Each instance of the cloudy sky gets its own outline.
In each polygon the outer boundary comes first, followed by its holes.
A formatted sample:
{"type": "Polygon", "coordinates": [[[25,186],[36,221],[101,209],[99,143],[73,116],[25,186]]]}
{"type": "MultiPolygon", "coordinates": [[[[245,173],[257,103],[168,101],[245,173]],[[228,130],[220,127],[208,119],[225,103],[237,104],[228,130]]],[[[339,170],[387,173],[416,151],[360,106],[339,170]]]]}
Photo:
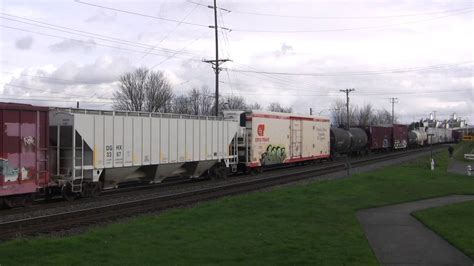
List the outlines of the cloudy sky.
{"type": "MultiPolygon", "coordinates": [[[[223,28],[219,33],[221,58],[233,60],[225,64],[220,76],[221,94],[244,96],[249,103],[258,102],[263,106],[274,101],[292,107],[298,113],[309,113],[309,108],[326,116],[331,105],[337,99],[345,99],[341,89],[356,88],[351,94],[351,101],[359,105],[370,103],[377,108],[391,109],[389,97],[397,97],[399,102],[395,106],[396,113],[404,123],[427,116],[434,110],[439,118],[446,118],[454,112],[474,123],[473,107],[474,97],[474,1],[428,1],[424,0],[358,1],[318,0],[280,1],[218,0],[218,21],[223,28]]],[[[213,11],[206,6],[213,4],[211,0],[162,1],[100,0],[1,0],[0,28],[0,101],[26,102],[39,105],[74,106],[76,101],[81,101],[81,107],[109,109],[119,75],[142,66],[165,72],[178,95],[194,87],[208,86],[214,90],[214,75],[211,67],[201,60],[214,58],[214,31],[208,26],[213,24],[213,11]]]]}

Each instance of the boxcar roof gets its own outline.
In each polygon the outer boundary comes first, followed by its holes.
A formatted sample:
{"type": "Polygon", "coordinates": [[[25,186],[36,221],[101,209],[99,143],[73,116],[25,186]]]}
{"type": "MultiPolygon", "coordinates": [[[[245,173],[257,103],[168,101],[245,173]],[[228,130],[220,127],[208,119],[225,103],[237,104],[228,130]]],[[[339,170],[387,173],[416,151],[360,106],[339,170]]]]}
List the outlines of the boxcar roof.
{"type": "Polygon", "coordinates": [[[8,102],[0,102],[0,109],[5,110],[21,110],[40,111],[48,111],[49,109],[48,107],[40,106],[36,106],[28,104],[12,103],[8,102]]]}

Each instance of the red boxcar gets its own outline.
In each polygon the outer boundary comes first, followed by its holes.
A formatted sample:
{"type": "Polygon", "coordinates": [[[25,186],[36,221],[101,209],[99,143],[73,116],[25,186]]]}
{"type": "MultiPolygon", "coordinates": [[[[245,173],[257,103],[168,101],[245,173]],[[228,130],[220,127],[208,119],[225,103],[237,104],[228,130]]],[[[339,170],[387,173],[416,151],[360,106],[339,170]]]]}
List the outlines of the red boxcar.
{"type": "Polygon", "coordinates": [[[48,131],[49,125],[48,108],[23,104],[5,103],[0,103],[0,123],[3,128],[0,139],[0,206],[2,202],[11,207],[19,205],[24,205],[31,202],[33,194],[42,188],[46,187],[49,181],[48,162],[47,158],[48,150],[48,131]]]}
{"type": "Polygon", "coordinates": [[[407,147],[408,139],[408,125],[394,124],[393,127],[393,148],[396,149],[404,149],[407,147]]]}
{"type": "Polygon", "coordinates": [[[453,130],[452,133],[452,137],[454,142],[458,143],[463,139],[464,133],[463,131],[457,130],[453,130]]]}
{"type": "Polygon", "coordinates": [[[392,127],[390,126],[369,126],[365,128],[365,129],[368,136],[368,149],[373,151],[390,149],[392,146],[392,127]]]}

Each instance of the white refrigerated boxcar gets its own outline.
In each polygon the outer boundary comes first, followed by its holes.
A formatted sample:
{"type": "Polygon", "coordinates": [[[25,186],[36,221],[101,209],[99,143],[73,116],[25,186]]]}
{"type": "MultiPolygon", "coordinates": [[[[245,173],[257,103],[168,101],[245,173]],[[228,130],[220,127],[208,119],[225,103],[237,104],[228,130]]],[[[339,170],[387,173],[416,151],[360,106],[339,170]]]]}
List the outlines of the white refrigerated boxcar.
{"type": "Polygon", "coordinates": [[[130,181],[155,182],[160,182],[167,177],[178,176],[198,177],[208,170],[218,165],[228,166],[237,160],[236,154],[231,154],[234,149],[229,148],[238,129],[238,121],[213,117],[135,112],[102,111],[75,109],[56,109],[50,111],[50,129],[51,141],[50,156],[52,163],[51,173],[60,185],[71,184],[70,192],[79,192],[89,186],[96,190],[97,184],[106,189],[115,187],[121,183],[130,181]]]}
{"type": "Polygon", "coordinates": [[[330,121],[328,118],[294,114],[262,111],[226,111],[223,116],[235,119],[239,119],[242,130],[238,140],[239,158],[239,164],[244,166],[247,170],[272,165],[293,163],[321,159],[330,157],[330,121]]]}

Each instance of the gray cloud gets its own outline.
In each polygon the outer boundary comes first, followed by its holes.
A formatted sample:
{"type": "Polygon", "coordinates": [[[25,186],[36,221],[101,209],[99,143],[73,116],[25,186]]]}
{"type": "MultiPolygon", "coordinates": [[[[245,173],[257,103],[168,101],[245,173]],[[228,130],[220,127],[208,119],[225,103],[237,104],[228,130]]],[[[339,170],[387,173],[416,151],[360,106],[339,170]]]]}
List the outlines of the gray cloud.
{"type": "Polygon", "coordinates": [[[93,64],[78,65],[72,62],[64,63],[52,72],[48,68],[32,69],[26,69],[17,77],[13,77],[9,83],[4,86],[3,96],[8,97],[14,97],[27,102],[29,100],[35,104],[39,104],[53,106],[74,106],[76,101],[81,102],[81,107],[86,108],[110,109],[113,93],[117,87],[117,83],[120,75],[132,69],[130,62],[126,59],[119,57],[115,57],[101,56],[93,64]],[[45,98],[47,101],[40,101],[45,98]]]}
{"type": "Polygon", "coordinates": [[[28,50],[32,47],[33,41],[33,37],[31,36],[25,36],[27,37],[20,38],[16,40],[15,41],[15,46],[17,49],[24,50],[28,50]]]}
{"type": "Polygon", "coordinates": [[[117,14],[116,12],[109,12],[102,9],[100,9],[92,16],[91,16],[84,21],[89,23],[96,22],[112,22],[116,20],[117,14]]]}
{"type": "Polygon", "coordinates": [[[86,41],[78,41],[70,39],[67,39],[57,43],[49,46],[49,49],[53,52],[57,52],[76,51],[89,52],[93,50],[96,46],[96,45],[95,41],[91,39],[86,41]]]}
{"type": "Polygon", "coordinates": [[[285,43],[282,43],[280,49],[274,52],[275,56],[278,57],[284,56],[288,54],[289,52],[293,51],[293,47],[292,46],[285,43]]]}

